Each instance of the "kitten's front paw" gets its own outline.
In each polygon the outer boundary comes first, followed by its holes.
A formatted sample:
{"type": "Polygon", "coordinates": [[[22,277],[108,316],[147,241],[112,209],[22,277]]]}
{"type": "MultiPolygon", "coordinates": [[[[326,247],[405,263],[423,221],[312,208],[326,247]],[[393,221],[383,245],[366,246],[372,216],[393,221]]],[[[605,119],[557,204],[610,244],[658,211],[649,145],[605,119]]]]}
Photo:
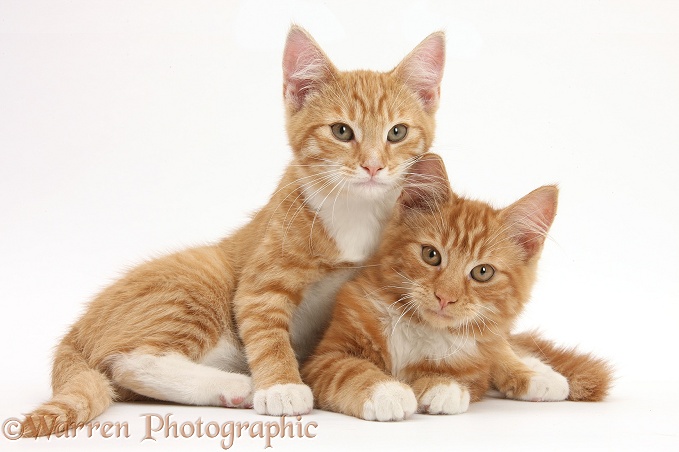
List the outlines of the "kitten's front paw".
{"type": "Polygon", "coordinates": [[[453,382],[447,385],[442,384],[437,385],[428,390],[420,399],[418,407],[418,411],[422,413],[435,414],[459,414],[467,411],[470,403],[470,394],[467,388],[463,387],[453,382]]]}
{"type": "Polygon", "coordinates": [[[549,366],[543,363],[538,358],[528,357],[521,360],[536,374],[531,377],[526,393],[516,398],[527,401],[561,401],[567,399],[569,392],[568,380],[562,375],[555,371],[549,366]]]}
{"type": "Polygon", "coordinates": [[[278,384],[265,389],[257,390],[254,395],[254,408],[257,413],[276,416],[280,416],[284,415],[289,416],[307,414],[313,409],[313,395],[311,390],[308,386],[301,384],[278,384]]]}
{"type": "Polygon", "coordinates": [[[394,381],[383,383],[379,383],[374,386],[370,398],[364,403],[363,412],[363,419],[367,420],[388,421],[397,421],[402,420],[414,413],[417,407],[417,402],[413,390],[407,385],[394,381]]]}

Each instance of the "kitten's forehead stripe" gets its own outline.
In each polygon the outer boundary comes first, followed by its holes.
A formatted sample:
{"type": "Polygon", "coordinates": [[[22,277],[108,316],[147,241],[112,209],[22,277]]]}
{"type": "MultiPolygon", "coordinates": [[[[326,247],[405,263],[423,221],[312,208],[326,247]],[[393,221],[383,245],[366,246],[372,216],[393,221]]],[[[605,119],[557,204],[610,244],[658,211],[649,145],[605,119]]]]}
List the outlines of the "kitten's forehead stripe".
{"type": "Polygon", "coordinates": [[[404,113],[403,105],[409,96],[407,92],[391,85],[385,74],[366,72],[345,76],[336,88],[338,97],[346,99],[349,93],[351,102],[343,103],[346,114],[354,119],[359,117],[370,118],[382,118],[390,122],[394,121],[394,118],[404,113]]]}
{"type": "Polygon", "coordinates": [[[445,241],[447,247],[467,253],[477,258],[483,256],[486,250],[488,237],[495,225],[495,219],[492,211],[485,208],[478,209],[473,209],[465,207],[452,210],[447,220],[449,233],[449,240],[445,241]]]}
{"type": "Polygon", "coordinates": [[[390,114],[387,102],[388,98],[387,93],[382,89],[377,100],[377,112],[382,116],[388,118],[391,122],[392,118],[390,114]]]}
{"type": "Polygon", "coordinates": [[[364,101],[363,95],[356,91],[352,91],[351,96],[352,94],[352,98],[354,109],[357,114],[361,112],[365,113],[369,112],[368,106],[364,101]]]}

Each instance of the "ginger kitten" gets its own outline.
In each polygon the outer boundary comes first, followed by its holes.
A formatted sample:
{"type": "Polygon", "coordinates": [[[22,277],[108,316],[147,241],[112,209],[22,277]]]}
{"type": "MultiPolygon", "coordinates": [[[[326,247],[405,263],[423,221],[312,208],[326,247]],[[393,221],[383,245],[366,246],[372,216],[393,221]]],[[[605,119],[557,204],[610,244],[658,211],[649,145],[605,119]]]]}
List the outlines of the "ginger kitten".
{"type": "Polygon", "coordinates": [[[259,414],[288,415],[308,413],[313,407],[312,391],[301,380],[297,364],[311,352],[328,320],[336,291],[376,249],[384,226],[401,191],[401,185],[410,165],[429,149],[433,139],[444,60],[444,35],[436,32],[424,40],[390,72],[338,71],[308,33],[294,25],[288,35],[283,58],[283,87],[289,142],[294,155],[271,199],[247,225],[215,245],[193,248],[139,265],[97,296],[57,347],[52,376],[53,398],[28,415],[23,425],[26,436],[42,435],[86,422],[103,412],[113,401],[151,398],[186,404],[225,406],[253,406],[259,414]]]}
{"type": "Polygon", "coordinates": [[[379,248],[363,270],[339,292],[330,325],[314,353],[303,367],[302,375],[312,388],[318,407],[370,420],[401,420],[417,410],[432,414],[454,414],[466,411],[470,402],[479,400],[491,385],[509,397],[522,400],[600,400],[606,393],[610,380],[610,371],[605,361],[554,347],[550,342],[527,335],[513,336],[509,331],[529,297],[545,236],[556,214],[557,190],[554,186],[541,187],[508,207],[497,211],[486,204],[458,197],[450,189],[443,164],[438,156],[428,154],[411,167],[409,178],[415,183],[406,186],[379,248]]]}

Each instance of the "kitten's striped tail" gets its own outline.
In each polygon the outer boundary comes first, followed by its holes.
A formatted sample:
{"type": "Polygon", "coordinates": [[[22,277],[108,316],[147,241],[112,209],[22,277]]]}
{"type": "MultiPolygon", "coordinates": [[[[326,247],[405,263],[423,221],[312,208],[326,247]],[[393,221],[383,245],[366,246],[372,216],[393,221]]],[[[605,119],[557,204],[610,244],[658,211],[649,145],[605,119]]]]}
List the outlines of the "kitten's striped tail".
{"type": "Polygon", "coordinates": [[[51,400],[43,404],[31,413],[27,414],[22,424],[22,434],[26,437],[48,436],[60,434],[65,431],[80,427],[85,423],[103,412],[113,401],[114,391],[110,380],[102,373],[89,366],[81,352],[75,348],[69,333],[62,341],[56,351],[52,375],[53,396],[51,400]]]}
{"type": "Polygon", "coordinates": [[[572,348],[559,347],[552,342],[541,337],[537,331],[511,335],[510,340],[512,347],[518,355],[531,355],[537,357],[567,378],[570,390],[568,400],[577,401],[602,401],[606,396],[611,386],[613,370],[610,364],[605,360],[586,353],[581,353],[572,348]]]}

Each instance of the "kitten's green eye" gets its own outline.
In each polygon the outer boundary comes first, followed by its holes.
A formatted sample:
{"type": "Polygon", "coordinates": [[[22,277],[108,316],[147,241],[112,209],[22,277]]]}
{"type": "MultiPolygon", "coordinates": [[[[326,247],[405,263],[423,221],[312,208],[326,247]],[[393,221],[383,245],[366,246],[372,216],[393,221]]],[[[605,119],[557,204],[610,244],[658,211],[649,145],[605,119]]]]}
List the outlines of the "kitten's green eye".
{"type": "Polygon", "coordinates": [[[477,266],[472,269],[470,274],[471,278],[479,282],[486,282],[490,280],[493,276],[496,270],[491,266],[486,264],[482,264],[477,266]]]}
{"type": "Polygon", "coordinates": [[[354,137],[354,133],[352,129],[347,125],[343,123],[337,123],[330,126],[333,134],[338,140],[346,142],[351,141],[354,137]]]}
{"type": "Polygon", "coordinates": [[[387,141],[394,143],[402,141],[406,137],[407,133],[407,126],[403,124],[399,124],[392,127],[389,131],[387,137],[387,141]]]}
{"type": "Polygon", "coordinates": [[[438,250],[431,246],[426,245],[422,247],[422,257],[425,263],[433,266],[437,266],[441,264],[441,256],[438,250]]]}

